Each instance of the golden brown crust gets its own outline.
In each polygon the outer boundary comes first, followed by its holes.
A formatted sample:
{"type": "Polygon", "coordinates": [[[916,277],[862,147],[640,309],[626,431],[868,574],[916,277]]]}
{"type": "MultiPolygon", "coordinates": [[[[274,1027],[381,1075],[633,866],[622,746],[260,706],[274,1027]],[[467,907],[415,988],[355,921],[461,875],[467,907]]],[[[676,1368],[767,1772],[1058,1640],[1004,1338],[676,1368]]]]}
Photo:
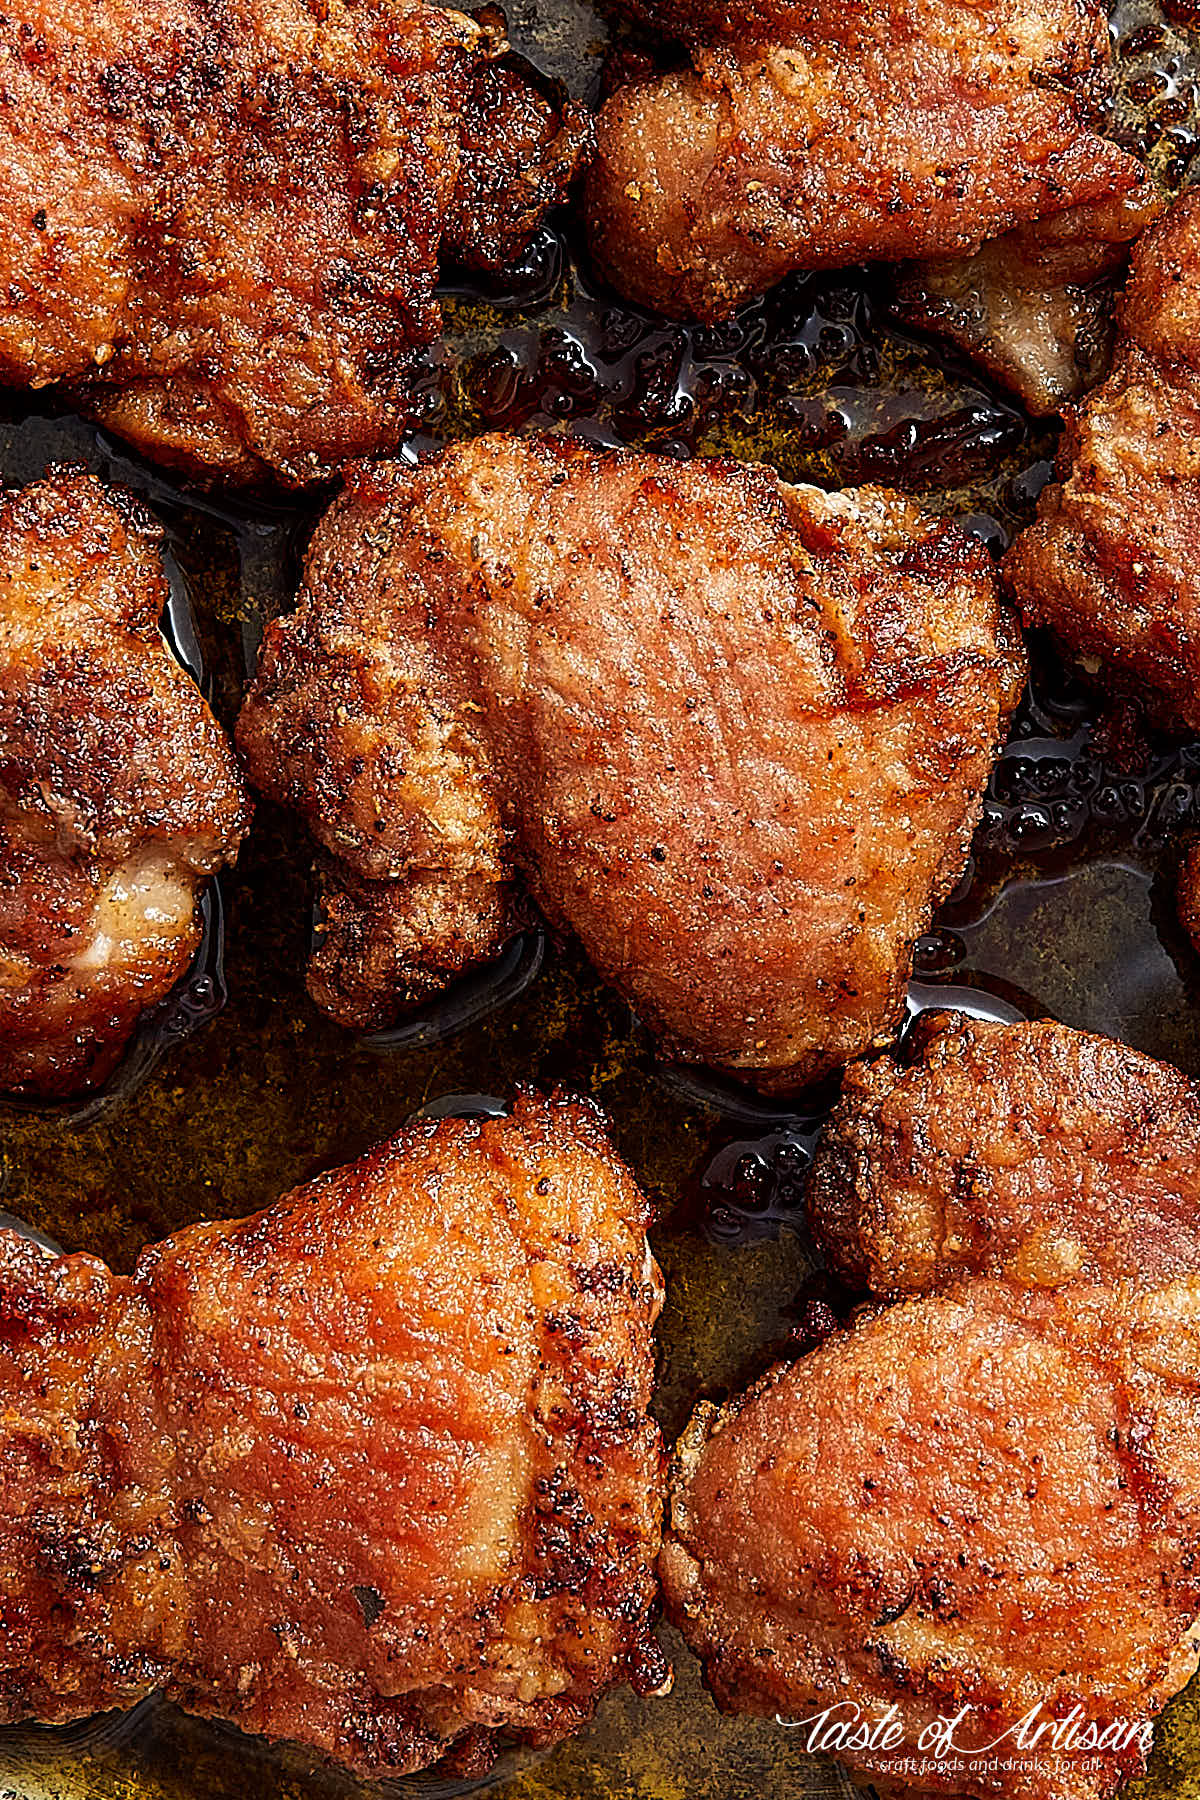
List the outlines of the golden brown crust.
{"type": "Polygon", "coordinates": [[[347,1028],[361,1030],[395,1024],[400,1011],[436,998],[453,979],[498,957],[523,918],[524,909],[507,885],[499,885],[487,875],[465,874],[450,883],[441,875],[414,874],[392,880],[366,879],[331,857],[318,858],[317,915],[307,974],[309,994],[320,1008],[347,1028]]]}
{"type": "Polygon", "coordinates": [[[895,1708],[901,1742],[843,1743],[846,1761],[898,1783],[914,1755],[922,1791],[1028,1800],[1105,1800],[1146,1762],[1148,1723],[1194,1671],[1200,1595],[1200,1248],[1195,1173],[1200,1093],[1173,1069],[1057,1024],[993,1025],[947,1014],[926,1028],[915,1067],[888,1059],[852,1070],[815,1165],[809,1214],[837,1272],[901,1302],[871,1309],[722,1411],[701,1407],[678,1449],[661,1571],[669,1610],[701,1656],[718,1702],[735,1709],[805,1717],[853,1702],[871,1722],[895,1708]],[[958,1719],[952,1753],[921,1736],[938,1717],[958,1719]],[[1075,1715],[1077,1735],[1054,1744],[1047,1734],[1075,1715]],[[1085,1727],[1114,1735],[1087,1742],[1085,1727]]]}
{"type": "MultiPolygon", "coordinates": [[[[702,1407],[679,1447],[661,1569],[668,1609],[704,1662],[715,1698],[727,1708],[808,1720],[828,1706],[846,1720],[855,1704],[872,1724],[894,1707],[902,1729],[902,1746],[845,1749],[854,1767],[898,1776],[897,1757],[916,1757],[931,1722],[963,1714],[954,1739],[959,1749],[987,1746],[1026,1717],[1061,1721],[1078,1705],[1085,1721],[1145,1723],[1186,1682],[1196,1662],[1187,1634],[1200,1605],[1200,1276],[1152,1289],[1086,1287],[1026,1293],[984,1279],[866,1316],[723,1411],[702,1407]]],[[[1137,1738],[1105,1751],[1055,1754],[1042,1744],[1026,1748],[1011,1736],[976,1763],[926,1750],[923,1790],[1033,1800],[1104,1800],[1146,1760],[1137,1738]]]]}
{"type": "Polygon", "coordinates": [[[821,1141],[808,1192],[809,1221],[832,1266],[854,1288],[889,1297],[930,1291],[964,1275],[978,1273],[1032,1286],[1131,1277],[1155,1283],[1200,1268],[1200,1090],[1176,1070],[1116,1043],[1051,1022],[994,1025],[949,1014],[926,1031],[920,1061],[906,1067],[889,1056],[851,1068],[821,1141]]]}
{"type": "Polygon", "coordinates": [[[912,943],[963,867],[988,770],[1025,668],[981,547],[901,498],[870,489],[834,496],[786,486],[767,468],[598,452],[575,440],[487,438],[454,448],[417,472],[377,465],[358,469],[315,537],[297,613],[273,625],[237,731],[253,779],[276,800],[296,808],[361,896],[361,884],[403,881],[424,934],[387,929],[375,954],[363,934],[324,947],[315,988],[340,1017],[379,1022],[436,978],[468,966],[470,900],[477,906],[475,961],[495,954],[518,866],[552,922],[577,932],[593,961],[673,1052],[731,1070],[769,1090],[792,1091],[888,1034],[900,1014],[912,943]],[[368,990],[390,966],[391,986],[368,990]]]}
{"type": "Polygon", "coordinates": [[[295,613],[269,626],[257,674],[238,721],[237,739],[251,777],[266,794],[301,814],[321,848],[321,918],[308,981],[313,998],[345,1026],[362,1029],[385,1025],[464,971],[497,955],[517,922],[514,884],[497,778],[479,729],[480,709],[461,695],[451,667],[456,642],[450,617],[444,634],[437,629],[439,598],[422,565],[425,546],[417,534],[405,537],[412,471],[382,463],[351,472],[346,490],[319,525],[306,561],[306,578],[295,613]]]}
{"type": "Polygon", "coordinates": [[[1200,727],[1200,192],[1184,194],[1138,244],[1124,301],[1112,374],[1082,405],[1069,413],[1054,482],[1040,497],[1037,523],[1015,541],[1005,560],[1005,575],[1028,623],[1049,626],[1069,650],[1096,663],[1107,681],[1132,693],[1169,724],[1200,727]]]}
{"type": "Polygon", "coordinates": [[[591,247],[600,267],[622,292],[667,314],[715,321],[792,270],[844,266],[863,260],[971,255],[987,239],[1070,208],[1118,199],[1149,185],[1142,165],[1098,134],[1111,76],[1106,9],[1091,0],[898,0],[862,7],[835,0],[787,0],[787,4],[740,7],[647,6],[650,18],[686,39],[693,66],[619,89],[601,112],[587,198],[591,247]]]}
{"type": "Polygon", "coordinates": [[[199,943],[198,896],[206,878],[234,858],[249,821],[249,805],[227,740],[194,684],[169,651],[158,628],[168,593],[161,561],[162,531],[131,497],[82,474],[60,469],[45,480],[0,498],[0,1088],[65,1094],[103,1078],[119,1057],[143,1010],[172,987],[199,943]]]}
{"type": "Polygon", "coordinates": [[[515,58],[481,63],[459,122],[461,146],[457,179],[443,225],[442,253],[475,270],[496,271],[515,260],[551,208],[562,201],[592,146],[592,119],[579,104],[560,105],[551,98],[548,84],[535,82],[533,72],[515,58]]]}
{"type": "Polygon", "coordinates": [[[424,0],[218,0],[111,0],[84,13],[58,0],[33,0],[0,24],[5,152],[0,200],[0,380],[12,385],[68,384],[79,404],[157,460],[226,480],[301,484],[326,477],[343,459],[395,445],[411,413],[415,354],[441,330],[435,287],[441,248],[483,267],[508,258],[565,190],[591,131],[578,108],[563,114],[510,65],[492,66],[506,49],[501,31],[424,0]]]}
{"type": "Polygon", "coordinates": [[[83,1257],[45,1261],[20,1238],[0,1233],[0,1463],[6,1499],[0,1530],[0,1717],[62,1719],[130,1701],[159,1684],[186,1707],[273,1737],[295,1738],[368,1775],[419,1768],[464,1741],[484,1750],[498,1730],[549,1743],[575,1729],[612,1682],[658,1686],[667,1671],[649,1630],[660,1523],[661,1438],[647,1415],[661,1286],[645,1244],[646,1202],[613,1153],[594,1107],[523,1094],[509,1118],[425,1123],[248,1220],[198,1225],[145,1252],[128,1280],[83,1257]]]}

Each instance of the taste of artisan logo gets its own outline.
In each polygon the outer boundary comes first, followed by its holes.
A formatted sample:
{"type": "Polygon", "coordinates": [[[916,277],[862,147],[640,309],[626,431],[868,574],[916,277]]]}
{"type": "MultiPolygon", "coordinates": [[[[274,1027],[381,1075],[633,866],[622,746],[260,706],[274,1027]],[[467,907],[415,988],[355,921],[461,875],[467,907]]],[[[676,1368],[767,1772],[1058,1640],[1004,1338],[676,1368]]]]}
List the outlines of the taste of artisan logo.
{"type": "Polygon", "coordinates": [[[869,1714],[857,1702],[845,1700],[802,1719],[780,1719],[780,1724],[806,1732],[806,1750],[836,1756],[872,1755],[884,1763],[890,1754],[913,1749],[932,1760],[958,1758],[968,1761],[1005,1753],[1089,1756],[1120,1754],[1135,1748],[1148,1755],[1152,1744],[1153,1722],[1146,1720],[1092,1720],[1079,1704],[1063,1717],[1050,1716],[1039,1702],[1014,1723],[982,1742],[973,1721],[973,1709],[969,1706],[929,1721],[913,1740],[896,1705],[879,1714],[869,1714]]]}

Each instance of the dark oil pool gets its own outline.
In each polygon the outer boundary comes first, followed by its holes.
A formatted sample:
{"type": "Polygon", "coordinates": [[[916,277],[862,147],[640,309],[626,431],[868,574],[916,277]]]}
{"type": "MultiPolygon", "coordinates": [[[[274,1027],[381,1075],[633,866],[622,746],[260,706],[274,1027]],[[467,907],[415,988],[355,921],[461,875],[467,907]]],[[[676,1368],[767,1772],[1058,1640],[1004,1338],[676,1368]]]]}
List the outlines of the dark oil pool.
{"type": "MultiPolygon", "coordinates": [[[[352,1158],[417,1112],[495,1108],[523,1081],[589,1091],[609,1110],[619,1147],[661,1208],[653,1243],[667,1279],[657,1410],[670,1437],[700,1394],[721,1397],[840,1304],[806,1254],[801,1219],[805,1175],[829,1091],[783,1107],[695,1071],[661,1067],[630,1009],[595,980],[576,948],[529,932],[490,970],[396,1032],[355,1041],[317,1013],[304,994],[302,971],[311,919],[307,848],[291,821],[264,805],[236,870],[210,900],[207,939],[185,981],[147,1026],[109,1090],[74,1108],[0,1110],[0,1208],[61,1243],[129,1267],[141,1245],[199,1217],[249,1213],[319,1171],[352,1158]]],[[[447,338],[427,360],[423,417],[406,455],[483,428],[557,427],[679,455],[720,452],[770,461],[789,479],[893,484],[960,518],[998,550],[1029,517],[1053,456],[1054,435],[967,367],[890,323],[886,278],[870,271],[792,280],[718,330],[685,330],[618,304],[592,281],[567,225],[543,232],[504,292],[447,282],[447,338]]],[[[1034,677],[992,781],[969,872],[918,947],[909,1011],[951,1004],[1003,1019],[1046,1015],[1111,1034],[1200,1076],[1200,965],[1174,923],[1170,874],[1182,833],[1200,826],[1200,744],[1150,735],[1133,714],[1111,710],[1043,644],[1034,644],[1034,677]]],[[[0,474],[11,484],[38,478],[50,459],[71,457],[141,493],[168,528],[173,592],[167,630],[229,724],[266,620],[289,603],[321,495],[302,506],[215,500],[181,490],[84,423],[9,400],[0,418],[0,474]]],[[[847,1779],[771,1721],[718,1718],[681,1643],[666,1632],[678,1677],[671,1697],[650,1703],[611,1695],[581,1738],[547,1755],[510,1752],[489,1783],[504,1800],[764,1800],[850,1793],[847,1779]]],[[[0,1731],[0,1799],[323,1800],[383,1791],[425,1800],[466,1790],[433,1776],[367,1789],[289,1749],[275,1750],[152,1701],[131,1714],[59,1730],[0,1731]]],[[[1120,89],[1116,127],[1170,187],[1200,176],[1200,12],[1192,0],[1122,0],[1113,13],[1120,89]]],[[[518,48],[577,93],[596,94],[605,32],[579,0],[519,0],[511,15],[518,48]]],[[[1169,1709],[1140,1799],[1200,1796],[1200,1689],[1169,1709]]]]}

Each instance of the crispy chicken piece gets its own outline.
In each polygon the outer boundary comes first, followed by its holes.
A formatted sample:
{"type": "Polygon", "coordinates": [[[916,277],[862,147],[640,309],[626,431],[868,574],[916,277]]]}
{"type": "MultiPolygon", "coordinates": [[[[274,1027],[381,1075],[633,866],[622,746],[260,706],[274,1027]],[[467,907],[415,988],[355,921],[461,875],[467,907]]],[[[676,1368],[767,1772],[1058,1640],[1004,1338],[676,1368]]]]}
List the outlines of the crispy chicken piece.
{"type": "Polygon", "coordinates": [[[0,497],[0,1089],[60,1096],[103,1081],[119,1059],[145,1008],[166,994],[188,966],[200,940],[199,897],[206,879],[235,857],[251,813],[229,743],[189,675],[177,664],[158,628],[168,595],[161,559],[162,531],[131,496],[64,467],[26,489],[0,497]]]}
{"type": "Polygon", "coordinates": [[[1059,412],[1107,372],[1114,340],[1117,279],[1125,268],[1130,244],[1163,210],[1158,191],[1148,184],[1116,201],[1072,209],[990,241],[968,259],[930,259],[907,266],[899,275],[891,307],[901,321],[946,339],[1018,396],[1030,414],[1044,416],[1059,412]]]}
{"type": "Polygon", "coordinates": [[[215,479],[300,484],[326,477],[345,458],[393,446],[413,414],[416,356],[441,330],[435,287],[442,253],[489,269],[509,260],[568,184],[591,130],[578,108],[561,113],[504,56],[502,28],[422,0],[230,0],[216,9],[197,0],[148,0],[132,8],[111,0],[84,11],[57,0],[27,0],[0,25],[5,64],[0,129],[0,382],[22,386],[62,385],[74,402],[156,459],[215,479]]]}
{"type": "Polygon", "coordinates": [[[900,1744],[823,1743],[860,1770],[903,1779],[902,1756],[933,1758],[928,1728],[961,1714],[952,1755],[909,1778],[927,1792],[1033,1800],[1107,1800],[1122,1780],[1144,1768],[1148,1722],[1193,1673],[1197,1654],[1188,1634],[1200,1605],[1200,1276],[1142,1290],[1089,1286],[1025,1293],[984,1279],[863,1317],[723,1410],[702,1404],[679,1446],[661,1571],[669,1611],[705,1664],[707,1679],[721,1707],[806,1721],[873,1725],[895,1707],[900,1744]],[[1116,1726],[1116,1741],[1088,1755],[1048,1736],[1076,1708],[1099,1728],[1116,1726]],[[1038,1741],[1017,1735],[1028,1715],[1038,1741]]]}
{"type": "Polygon", "coordinates": [[[1170,1069],[1055,1025],[993,1027],[955,1019],[935,1030],[919,1067],[854,1071],[816,1166],[812,1211],[818,1237],[844,1272],[911,1299],[871,1310],[722,1410],[702,1404],[679,1446],[661,1569],[669,1610],[701,1657],[720,1705],[845,1726],[822,1745],[864,1771],[934,1792],[1031,1800],[1105,1800],[1145,1763],[1152,1719],[1195,1669],[1194,1623],[1200,1611],[1200,1271],[1187,1144],[1197,1133],[1198,1092],[1170,1069]],[[925,1736],[938,1718],[957,1721],[950,1748],[925,1736]],[[896,1721],[896,1738],[866,1734],[885,1714],[896,1721]]]}
{"type": "Polygon", "coordinates": [[[1110,89],[1111,59],[1106,12],[1098,0],[897,0],[867,7],[831,0],[762,0],[748,7],[647,4],[651,22],[683,39],[692,65],[622,87],[602,109],[587,201],[592,250],[603,271],[625,295],[670,315],[717,321],[791,271],[844,266],[863,260],[972,255],[986,239],[1075,207],[1120,200],[1149,184],[1141,163],[1098,135],[1110,89]]]}
{"type": "Polygon", "coordinates": [[[1037,523],[1015,541],[1006,558],[1005,573],[1027,622],[1049,626],[1068,649],[1091,662],[1112,685],[1131,691],[1167,724],[1200,728],[1200,192],[1188,192],[1138,243],[1122,308],[1117,351],[1111,376],[1069,417],[1057,465],[1058,478],[1040,497],[1037,523]]]}
{"type": "Polygon", "coordinates": [[[964,1274],[979,1273],[1027,1286],[1052,1285],[1079,1277],[1100,1281],[1132,1274],[1156,1283],[1200,1269],[1200,1090],[1175,1069],[1110,1040],[1050,1022],[1006,1026],[941,1014],[923,1033],[922,1058],[910,1068],[886,1057],[848,1069],[841,1099],[827,1124],[808,1190],[809,1215],[833,1268],[851,1287],[889,1297],[925,1292],[964,1274]]]}
{"type": "Polygon", "coordinates": [[[903,499],[871,489],[836,495],[784,484],[767,468],[597,451],[577,440],[491,437],[455,447],[418,471],[376,465],[357,469],[315,537],[296,614],[271,626],[237,732],[253,780],[272,798],[301,812],[324,851],[328,916],[309,982],[316,1000],[349,1026],[380,1025],[461,969],[494,955],[511,927],[516,869],[553,925],[576,932],[602,976],[620,989],[670,1052],[734,1072],[769,1091],[793,1091],[890,1034],[899,1017],[914,939],[962,871],[992,758],[1025,668],[980,546],[903,499]]]}
{"type": "Polygon", "coordinates": [[[589,1103],[522,1095],[502,1120],[425,1122],[247,1220],[196,1225],[143,1253],[129,1278],[84,1255],[52,1260],[12,1232],[0,1233],[0,1718],[62,1720],[133,1702],[159,1686],[187,1708],[271,1737],[296,1739],[368,1776],[422,1768],[452,1749],[481,1758],[501,1730],[544,1744],[572,1732],[614,1681],[653,1690],[670,1674],[649,1631],[661,1513],[662,1441],[647,1414],[661,1279],[645,1244],[648,1209],[589,1103]]]}

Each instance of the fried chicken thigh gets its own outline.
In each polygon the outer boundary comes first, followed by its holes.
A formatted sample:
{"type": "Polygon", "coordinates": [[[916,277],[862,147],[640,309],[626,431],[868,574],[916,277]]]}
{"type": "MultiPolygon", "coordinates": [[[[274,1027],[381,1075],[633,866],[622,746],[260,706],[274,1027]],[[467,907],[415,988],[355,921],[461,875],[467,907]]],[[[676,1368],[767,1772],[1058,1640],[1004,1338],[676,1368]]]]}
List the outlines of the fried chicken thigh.
{"type": "Polygon", "coordinates": [[[748,8],[647,2],[639,11],[686,45],[692,66],[625,85],[603,107],[588,188],[589,238],[601,270],[629,297],[670,315],[717,321],[791,271],[844,266],[869,259],[958,256],[975,252],[986,239],[1075,208],[1116,201],[1150,187],[1142,165],[1099,134],[1110,86],[1111,59],[1106,12],[1098,0],[894,0],[867,7],[830,0],[763,0],[748,8]]]}
{"type": "Polygon", "coordinates": [[[808,1190],[809,1215],[832,1267],[852,1288],[891,1298],[924,1291],[973,1272],[1034,1287],[1079,1277],[1100,1282],[1136,1276],[1158,1283],[1200,1269],[1200,1090],[1177,1070],[1114,1042],[1050,1022],[1003,1026],[942,1016],[935,1031],[925,1030],[921,1061],[907,1068],[886,1057],[848,1069],[840,1102],[826,1127],[808,1190]]]}
{"type": "Polygon", "coordinates": [[[234,858],[249,822],[249,806],[228,741],[189,675],[178,665],[159,631],[168,592],[161,559],[162,532],[132,497],[65,469],[0,501],[0,1089],[59,1096],[103,1080],[118,1060],[146,1007],[166,994],[187,967],[200,940],[199,896],[206,879],[234,858]]]}
{"type": "Polygon", "coordinates": [[[588,1103],[523,1095],[505,1119],[424,1123],[247,1220],[196,1225],[143,1253],[129,1278],[84,1255],[52,1260],[14,1233],[0,1233],[0,1718],[63,1720],[130,1703],[159,1686],[189,1709],[274,1738],[293,1738],[369,1776],[421,1768],[451,1749],[479,1760],[500,1730],[543,1744],[572,1732],[614,1681],[654,1689],[669,1673],[649,1631],[661,1510],[662,1444],[647,1413],[660,1282],[644,1238],[648,1209],[588,1103]]]}
{"type": "Polygon", "coordinates": [[[513,927],[517,870],[554,926],[569,929],[670,1052],[732,1072],[770,1091],[793,1091],[889,1034],[899,1017],[914,939],[963,868],[989,768],[1025,667],[979,545],[901,498],[870,489],[836,495],[784,484],[767,468],[597,451],[575,440],[489,437],[452,449],[417,471],[379,465],[357,469],[314,540],[297,612],[272,626],[237,732],[253,781],[304,817],[324,850],[325,925],[309,978],[315,999],[349,1026],[381,1025],[463,969],[493,956],[513,927]]]}
{"type": "MultiPolygon", "coordinates": [[[[1150,1719],[1193,1673],[1196,1654],[1186,1635],[1200,1608],[1200,1278],[1127,1297],[1102,1287],[1031,1295],[985,1281],[868,1316],[722,1411],[703,1405],[680,1445],[662,1574],[670,1612],[704,1662],[714,1696],[723,1707],[809,1721],[826,1711],[849,1726],[855,1704],[871,1723],[897,1707],[906,1750],[857,1750],[845,1761],[892,1777],[937,1720],[967,1712],[955,1736],[958,1752],[981,1752],[1030,1715],[1053,1722],[1078,1708],[1099,1726],[1150,1719]]],[[[1055,1755],[1044,1730],[1040,1748],[1007,1737],[997,1752],[1016,1766],[990,1769],[986,1757],[948,1774],[923,1767],[918,1784],[927,1792],[1020,1796],[1022,1800],[1099,1800],[1145,1764],[1137,1738],[1096,1757],[1055,1755]]]]}
{"type": "Polygon", "coordinates": [[[132,7],[108,0],[85,11],[54,0],[26,0],[2,22],[4,77],[0,133],[0,382],[38,388],[57,383],[73,401],[154,458],[215,479],[301,484],[325,477],[344,459],[394,445],[413,412],[415,357],[441,330],[435,286],[442,254],[486,268],[508,261],[567,187],[590,130],[575,108],[564,116],[507,62],[498,29],[425,0],[218,0],[149,0],[132,7]]]}
{"type": "Polygon", "coordinates": [[[816,1237],[844,1272],[901,1302],[869,1309],[722,1410],[703,1403],[678,1448],[662,1572],[669,1610],[701,1657],[720,1705],[808,1721],[826,1748],[868,1773],[938,1793],[1011,1796],[1013,1800],[1105,1800],[1145,1763],[1151,1720],[1194,1671],[1200,1596],[1200,1274],[1192,1165],[1200,1095],[1169,1068],[1058,1026],[994,1027],[951,1018],[930,1036],[922,1062],[904,1071],[889,1061],[851,1073],[815,1169],[810,1208],[816,1237]],[[848,1736],[856,1721],[873,1725],[893,1708],[897,1738],[848,1736]],[[956,1720],[951,1747],[936,1747],[937,1719],[956,1720]]]}
{"type": "Polygon", "coordinates": [[[1098,390],[1069,415],[1054,482],[1040,496],[1037,524],[1018,538],[1005,559],[1005,575],[1028,623],[1049,626],[1068,650],[1092,661],[1112,684],[1133,692],[1168,725],[1200,728],[1200,192],[1188,192],[1138,243],[1123,304],[1113,372],[1098,390]]]}

